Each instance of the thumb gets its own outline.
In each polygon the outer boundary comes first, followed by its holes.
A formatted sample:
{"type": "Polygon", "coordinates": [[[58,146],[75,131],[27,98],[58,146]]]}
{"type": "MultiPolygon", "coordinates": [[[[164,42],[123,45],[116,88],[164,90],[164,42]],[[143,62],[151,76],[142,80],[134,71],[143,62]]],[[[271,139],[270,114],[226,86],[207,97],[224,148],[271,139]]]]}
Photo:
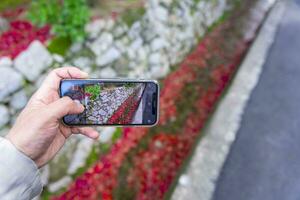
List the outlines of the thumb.
{"type": "Polygon", "coordinates": [[[57,119],[59,119],[69,114],[78,114],[83,112],[84,110],[84,106],[77,100],[73,100],[69,97],[65,96],[48,105],[49,113],[50,113],[57,119]]]}

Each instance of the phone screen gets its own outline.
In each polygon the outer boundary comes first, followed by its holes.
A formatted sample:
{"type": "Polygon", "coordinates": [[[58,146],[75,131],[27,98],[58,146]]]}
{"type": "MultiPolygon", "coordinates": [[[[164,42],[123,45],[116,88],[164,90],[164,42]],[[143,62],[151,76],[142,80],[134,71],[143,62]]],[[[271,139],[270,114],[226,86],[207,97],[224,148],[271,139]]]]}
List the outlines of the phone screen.
{"type": "Polygon", "coordinates": [[[85,109],[83,113],[74,115],[68,115],[63,118],[63,122],[67,125],[73,126],[78,125],[154,125],[158,120],[159,89],[158,84],[154,81],[135,81],[105,80],[93,79],[85,80],[71,79],[61,80],[60,87],[60,96],[68,96],[74,100],[78,100],[84,105],[85,109]]]}

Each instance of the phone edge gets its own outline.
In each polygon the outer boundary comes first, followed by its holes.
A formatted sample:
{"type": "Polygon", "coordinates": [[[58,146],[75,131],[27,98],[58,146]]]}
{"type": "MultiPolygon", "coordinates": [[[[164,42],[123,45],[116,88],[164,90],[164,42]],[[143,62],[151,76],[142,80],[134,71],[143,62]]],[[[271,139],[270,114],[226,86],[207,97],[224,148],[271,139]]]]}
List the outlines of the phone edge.
{"type": "Polygon", "coordinates": [[[63,81],[70,80],[96,80],[115,81],[120,80],[124,81],[133,82],[152,82],[156,84],[157,88],[157,94],[158,92],[157,99],[157,114],[155,123],[150,125],[146,125],[142,124],[142,125],[137,124],[131,125],[123,125],[113,124],[107,125],[101,124],[103,125],[95,124],[83,124],[85,125],[79,124],[68,124],[64,121],[64,117],[61,118],[61,122],[66,126],[71,127],[112,127],[153,127],[157,125],[159,121],[160,113],[160,86],[158,81],[157,80],[143,79],[138,79],[118,78],[105,78],[101,79],[95,78],[90,78],[88,79],[64,79],[60,80],[59,89],[59,97],[62,98],[61,89],[61,85],[63,81]]]}

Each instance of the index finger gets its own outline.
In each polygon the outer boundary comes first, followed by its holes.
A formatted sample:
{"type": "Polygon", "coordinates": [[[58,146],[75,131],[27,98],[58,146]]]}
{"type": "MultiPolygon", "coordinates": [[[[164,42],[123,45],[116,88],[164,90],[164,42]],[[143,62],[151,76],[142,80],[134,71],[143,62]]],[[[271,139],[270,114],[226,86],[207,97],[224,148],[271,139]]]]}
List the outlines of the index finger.
{"type": "Polygon", "coordinates": [[[78,79],[87,78],[88,76],[88,74],[75,67],[61,67],[63,68],[58,68],[51,71],[42,84],[41,88],[39,89],[53,89],[57,90],[59,87],[60,81],[63,79],[78,79]]]}

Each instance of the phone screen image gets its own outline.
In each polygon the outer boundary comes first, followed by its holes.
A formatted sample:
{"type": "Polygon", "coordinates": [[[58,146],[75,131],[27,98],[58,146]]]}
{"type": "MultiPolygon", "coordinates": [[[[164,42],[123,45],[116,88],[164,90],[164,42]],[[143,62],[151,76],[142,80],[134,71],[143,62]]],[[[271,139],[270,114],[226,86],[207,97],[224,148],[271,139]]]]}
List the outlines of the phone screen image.
{"type": "Polygon", "coordinates": [[[154,125],[158,119],[158,94],[159,90],[157,82],[151,81],[129,81],[99,80],[95,79],[83,80],[67,79],[69,80],[62,80],[60,86],[60,96],[68,96],[74,100],[77,100],[84,105],[85,109],[83,113],[74,115],[68,115],[63,118],[63,122],[68,125],[148,125],[154,125]]]}

